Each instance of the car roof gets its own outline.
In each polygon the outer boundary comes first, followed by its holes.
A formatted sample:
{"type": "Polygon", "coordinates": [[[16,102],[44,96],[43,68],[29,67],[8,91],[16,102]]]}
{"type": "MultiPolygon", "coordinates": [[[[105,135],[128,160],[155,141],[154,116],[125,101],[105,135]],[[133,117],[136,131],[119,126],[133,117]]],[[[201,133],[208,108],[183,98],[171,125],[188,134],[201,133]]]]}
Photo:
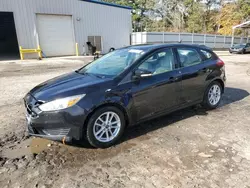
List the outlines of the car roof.
{"type": "Polygon", "coordinates": [[[194,44],[185,44],[179,43],[175,43],[173,44],[147,44],[133,45],[125,47],[123,48],[132,49],[137,49],[146,51],[158,49],[166,47],[197,47],[203,49],[210,50],[212,49],[204,45],[194,44]]]}

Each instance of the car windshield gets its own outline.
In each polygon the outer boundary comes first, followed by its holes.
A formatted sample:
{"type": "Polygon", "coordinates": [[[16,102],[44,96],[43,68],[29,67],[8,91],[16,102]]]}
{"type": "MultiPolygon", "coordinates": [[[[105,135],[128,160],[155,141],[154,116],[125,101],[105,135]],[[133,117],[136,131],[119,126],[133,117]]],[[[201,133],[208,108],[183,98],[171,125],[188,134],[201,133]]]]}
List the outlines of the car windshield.
{"type": "Polygon", "coordinates": [[[123,72],[126,69],[140,57],[146,52],[145,49],[126,48],[124,49],[119,49],[109,53],[98,59],[89,64],[78,71],[78,73],[83,74],[92,74],[98,76],[105,77],[109,77],[111,78],[116,76],[123,72]]]}
{"type": "Polygon", "coordinates": [[[245,44],[237,44],[233,46],[236,48],[243,48],[247,45],[245,44]]]}

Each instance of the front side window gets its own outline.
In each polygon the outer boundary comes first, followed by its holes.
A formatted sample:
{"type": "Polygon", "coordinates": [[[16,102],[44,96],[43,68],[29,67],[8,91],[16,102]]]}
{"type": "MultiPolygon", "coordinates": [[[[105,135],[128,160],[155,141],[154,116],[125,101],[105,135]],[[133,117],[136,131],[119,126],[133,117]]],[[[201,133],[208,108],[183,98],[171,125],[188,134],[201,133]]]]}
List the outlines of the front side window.
{"type": "Polygon", "coordinates": [[[179,48],[178,50],[177,48],[178,55],[179,53],[180,62],[182,67],[186,67],[198,64],[202,62],[200,57],[198,53],[195,49],[187,48],[179,48]]]}
{"type": "Polygon", "coordinates": [[[138,49],[124,48],[126,49],[119,49],[109,53],[106,55],[94,61],[78,71],[81,74],[92,74],[97,76],[108,77],[114,77],[120,74],[132,64],[140,57],[146,52],[146,50],[138,49]]]}
{"type": "Polygon", "coordinates": [[[157,52],[150,57],[139,66],[138,69],[150,71],[153,75],[155,75],[171,71],[174,69],[174,57],[173,53],[171,49],[166,49],[159,52],[157,52]]]}

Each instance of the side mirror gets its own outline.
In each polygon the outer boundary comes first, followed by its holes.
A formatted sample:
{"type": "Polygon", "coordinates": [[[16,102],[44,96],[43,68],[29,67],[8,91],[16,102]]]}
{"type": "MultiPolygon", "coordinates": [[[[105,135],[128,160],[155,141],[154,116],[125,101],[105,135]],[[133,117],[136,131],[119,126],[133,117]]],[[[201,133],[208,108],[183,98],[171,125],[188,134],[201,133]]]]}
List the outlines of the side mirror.
{"type": "Polygon", "coordinates": [[[136,70],[135,70],[133,75],[133,79],[138,79],[146,77],[151,77],[152,76],[152,72],[147,70],[142,69],[138,69],[136,70]]]}

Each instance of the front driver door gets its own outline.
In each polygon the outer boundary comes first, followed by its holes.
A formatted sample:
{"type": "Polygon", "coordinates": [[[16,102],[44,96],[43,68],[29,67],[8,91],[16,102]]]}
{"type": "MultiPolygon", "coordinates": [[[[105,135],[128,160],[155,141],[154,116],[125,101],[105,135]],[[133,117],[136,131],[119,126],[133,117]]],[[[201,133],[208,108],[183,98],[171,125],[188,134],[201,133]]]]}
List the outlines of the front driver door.
{"type": "Polygon", "coordinates": [[[175,68],[176,60],[172,49],[162,49],[154,54],[141,64],[138,67],[138,69],[145,69],[152,72],[152,76],[148,77],[144,77],[137,81],[134,81],[132,86],[131,93],[133,100],[133,109],[135,109],[136,121],[142,120],[165,111],[168,109],[173,108],[179,104],[181,76],[175,68]]]}

